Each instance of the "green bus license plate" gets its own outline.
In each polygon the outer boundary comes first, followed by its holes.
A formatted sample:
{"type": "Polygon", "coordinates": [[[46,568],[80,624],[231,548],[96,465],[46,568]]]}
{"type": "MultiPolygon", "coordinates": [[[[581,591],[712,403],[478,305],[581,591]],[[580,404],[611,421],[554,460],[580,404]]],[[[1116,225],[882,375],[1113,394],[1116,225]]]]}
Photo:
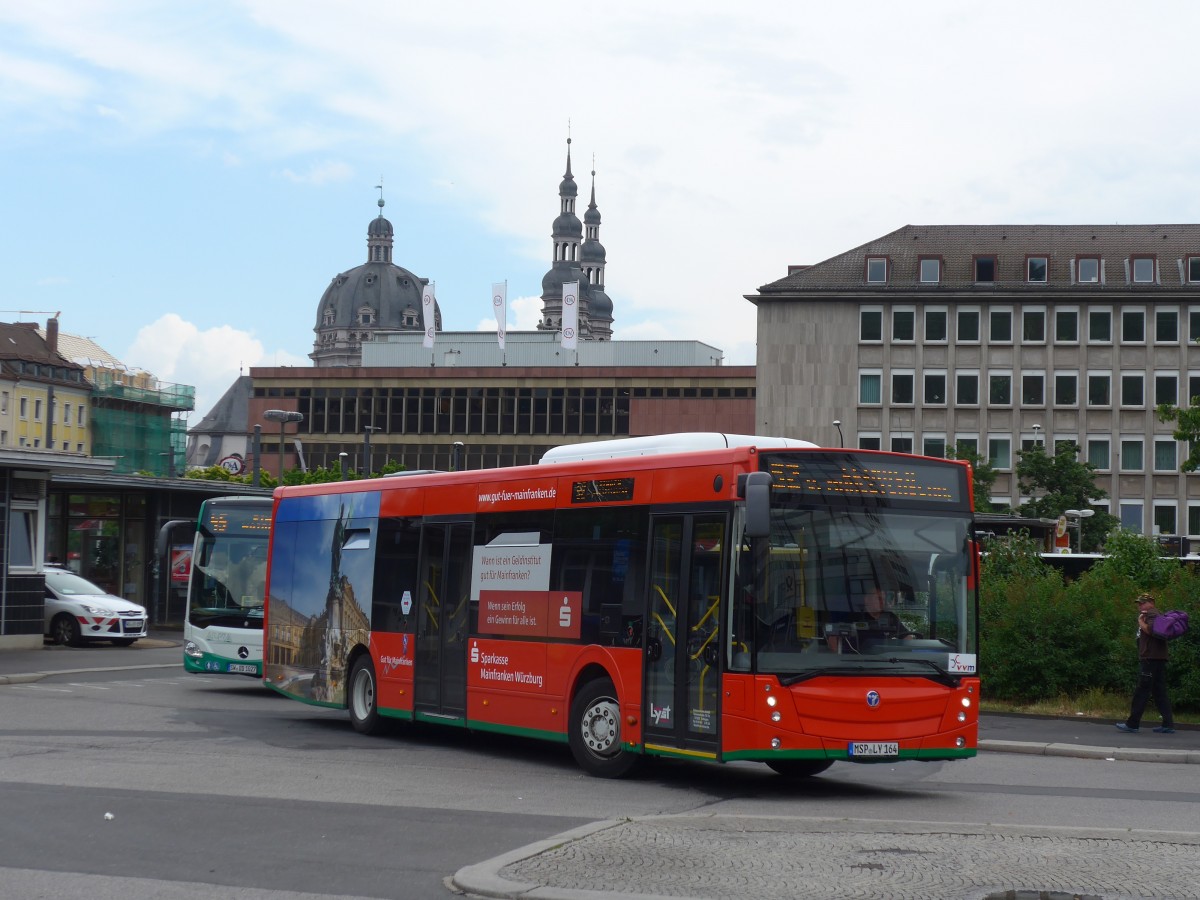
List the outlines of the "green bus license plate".
{"type": "Polygon", "coordinates": [[[232,663],[228,665],[227,671],[230,673],[249,674],[257,674],[257,666],[253,664],[234,664],[232,663]]]}
{"type": "Polygon", "coordinates": [[[876,758],[897,757],[899,753],[899,747],[898,742],[851,742],[848,747],[848,755],[852,757],[872,757],[876,758]]]}

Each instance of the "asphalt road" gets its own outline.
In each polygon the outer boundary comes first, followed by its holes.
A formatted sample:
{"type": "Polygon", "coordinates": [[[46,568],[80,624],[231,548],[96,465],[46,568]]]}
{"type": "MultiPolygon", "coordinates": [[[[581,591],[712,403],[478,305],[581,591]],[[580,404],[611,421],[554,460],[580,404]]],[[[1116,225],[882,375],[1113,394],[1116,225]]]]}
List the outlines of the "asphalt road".
{"type": "MultiPolygon", "coordinates": [[[[925,896],[985,896],[962,880],[965,859],[1043,882],[995,881],[1012,889],[1051,888],[1053,867],[1017,868],[1030,858],[1092,856],[1099,862],[1120,862],[1119,849],[1180,872],[1180,884],[1192,885],[1200,823],[1200,766],[984,751],[976,760],[835,767],[822,777],[793,785],[759,766],[658,762],[627,782],[598,781],[580,774],[564,747],[444,729],[409,729],[382,739],[359,736],[342,713],[286,701],[248,678],[186,675],[178,664],[178,647],[143,647],[52,649],[33,656],[44,670],[69,669],[69,673],[13,682],[18,660],[0,661],[0,897],[106,898],[450,897],[446,879],[509,897],[544,884],[538,896],[629,896],[631,883],[671,896],[766,896],[783,885],[796,897],[862,877],[856,896],[906,896],[899,884],[921,885],[925,896]],[[918,878],[935,876],[942,859],[961,890],[940,893],[918,878]],[[744,852],[718,866],[730,846],[744,852]],[[874,857],[861,856],[888,835],[874,857]],[[690,879],[705,871],[701,890],[690,879]],[[807,865],[802,878],[788,867],[807,865]]],[[[1109,723],[1055,722],[1055,738],[1107,738],[1109,723]]],[[[1043,723],[995,722],[1007,737],[1030,738],[1043,723]]],[[[1103,897],[1140,896],[1127,877],[1110,879],[1103,897]]],[[[1189,887],[1152,896],[1198,896],[1189,887]]]]}

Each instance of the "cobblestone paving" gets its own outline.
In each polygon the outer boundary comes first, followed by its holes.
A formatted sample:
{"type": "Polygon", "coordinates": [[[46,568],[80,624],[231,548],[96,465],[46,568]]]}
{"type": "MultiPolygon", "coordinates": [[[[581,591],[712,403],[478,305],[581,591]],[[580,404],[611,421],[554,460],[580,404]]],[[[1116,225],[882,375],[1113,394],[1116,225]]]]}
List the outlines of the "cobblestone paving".
{"type": "Polygon", "coordinates": [[[500,877],[561,889],[723,900],[748,897],[786,900],[852,898],[941,898],[1038,897],[1126,900],[1130,898],[1200,898],[1200,836],[1174,833],[1032,829],[828,820],[787,820],[760,818],[654,817],[623,822],[501,869],[500,877]]]}

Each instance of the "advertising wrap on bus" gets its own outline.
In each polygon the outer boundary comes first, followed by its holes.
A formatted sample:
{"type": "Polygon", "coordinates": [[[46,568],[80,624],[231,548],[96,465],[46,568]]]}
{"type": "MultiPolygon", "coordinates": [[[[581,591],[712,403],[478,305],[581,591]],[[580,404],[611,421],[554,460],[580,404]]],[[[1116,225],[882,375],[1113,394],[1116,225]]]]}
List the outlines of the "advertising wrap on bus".
{"type": "Polygon", "coordinates": [[[645,755],[764,762],[785,775],[810,777],[837,761],[953,760],[975,754],[978,718],[976,554],[972,523],[969,467],[956,461],[775,444],[639,455],[627,440],[619,457],[583,448],[580,458],[532,467],[416,475],[278,489],[272,525],[264,677],[273,689],[304,702],[348,709],[355,729],[373,734],[390,718],[565,741],[584,770],[605,777],[623,776],[645,755]]]}

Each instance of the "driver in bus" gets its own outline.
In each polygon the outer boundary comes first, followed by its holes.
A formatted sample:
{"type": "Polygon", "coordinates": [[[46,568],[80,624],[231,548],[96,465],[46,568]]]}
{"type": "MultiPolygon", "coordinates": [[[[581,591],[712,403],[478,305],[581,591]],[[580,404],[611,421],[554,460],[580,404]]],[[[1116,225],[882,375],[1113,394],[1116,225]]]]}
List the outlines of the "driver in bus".
{"type": "Polygon", "coordinates": [[[861,610],[864,617],[855,623],[850,633],[844,634],[835,633],[826,635],[829,648],[835,652],[861,653],[862,645],[871,641],[902,639],[907,640],[915,637],[914,633],[908,630],[895,612],[888,608],[886,593],[880,586],[874,586],[862,597],[861,610]]]}

